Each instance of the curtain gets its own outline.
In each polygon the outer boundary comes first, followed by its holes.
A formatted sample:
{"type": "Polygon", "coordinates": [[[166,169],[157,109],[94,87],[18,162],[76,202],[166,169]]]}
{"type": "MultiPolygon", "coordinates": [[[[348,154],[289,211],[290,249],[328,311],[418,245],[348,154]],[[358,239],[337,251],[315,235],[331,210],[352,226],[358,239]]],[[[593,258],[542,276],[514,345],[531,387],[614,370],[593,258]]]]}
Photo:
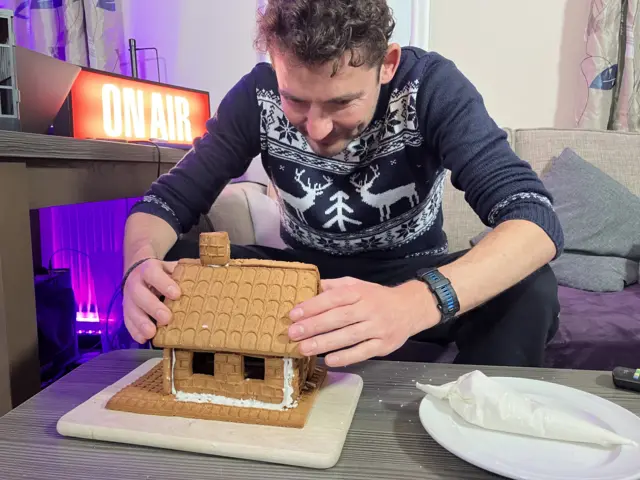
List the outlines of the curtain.
{"type": "Polygon", "coordinates": [[[579,128],[606,130],[640,131],[640,42],[635,41],[636,36],[640,39],[639,0],[592,0],[590,13],[585,36],[585,56],[581,64],[581,80],[585,86],[582,90],[583,98],[578,102],[577,123],[579,128]]]}
{"type": "Polygon", "coordinates": [[[121,65],[126,65],[127,53],[124,38],[121,0],[0,0],[0,8],[12,10],[14,14],[14,28],[16,35],[16,43],[21,46],[75,64],[116,73],[124,73],[121,65]]]}

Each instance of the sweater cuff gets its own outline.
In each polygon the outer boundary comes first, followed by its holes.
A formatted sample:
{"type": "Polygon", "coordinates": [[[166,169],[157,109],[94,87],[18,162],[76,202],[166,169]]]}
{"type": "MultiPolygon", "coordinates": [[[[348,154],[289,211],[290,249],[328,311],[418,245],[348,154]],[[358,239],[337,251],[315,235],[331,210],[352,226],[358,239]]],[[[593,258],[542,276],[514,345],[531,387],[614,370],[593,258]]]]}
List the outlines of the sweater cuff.
{"type": "Polygon", "coordinates": [[[163,200],[156,196],[152,195],[148,195],[143,197],[140,201],[136,202],[131,209],[129,215],[139,212],[150,214],[158,217],[166,221],[174,230],[179,237],[182,233],[182,226],[178,220],[175,213],[163,200]]]}
{"type": "Polygon", "coordinates": [[[554,210],[552,205],[548,198],[542,195],[534,193],[519,193],[496,205],[489,216],[489,222],[491,227],[495,227],[499,224],[509,220],[526,220],[536,224],[545,231],[556,247],[556,253],[554,260],[558,258],[564,249],[564,236],[561,224],[557,215],[554,210]]]}

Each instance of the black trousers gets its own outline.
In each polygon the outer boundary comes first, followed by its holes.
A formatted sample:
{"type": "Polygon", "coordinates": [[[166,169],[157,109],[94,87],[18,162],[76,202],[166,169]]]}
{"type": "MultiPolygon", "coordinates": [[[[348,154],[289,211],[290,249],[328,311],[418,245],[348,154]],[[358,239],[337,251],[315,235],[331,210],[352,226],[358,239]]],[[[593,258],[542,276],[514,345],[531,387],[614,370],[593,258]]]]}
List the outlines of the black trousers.
{"type": "MultiPolygon", "coordinates": [[[[451,322],[426,330],[411,338],[411,342],[426,342],[445,345],[455,342],[459,351],[454,361],[461,364],[539,367],[543,365],[545,347],[558,330],[559,303],[557,279],[548,264],[512,287],[477,308],[459,316],[451,322]]],[[[316,252],[274,249],[269,247],[232,245],[231,258],[253,258],[310,263],[318,266],[322,279],[330,279],[348,276],[388,286],[396,285],[415,278],[416,271],[421,268],[446,265],[463,255],[465,251],[437,257],[421,256],[402,259],[381,260],[335,257],[316,252]]],[[[197,242],[179,240],[165,258],[169,260],[200,257],[197,242]]]]}

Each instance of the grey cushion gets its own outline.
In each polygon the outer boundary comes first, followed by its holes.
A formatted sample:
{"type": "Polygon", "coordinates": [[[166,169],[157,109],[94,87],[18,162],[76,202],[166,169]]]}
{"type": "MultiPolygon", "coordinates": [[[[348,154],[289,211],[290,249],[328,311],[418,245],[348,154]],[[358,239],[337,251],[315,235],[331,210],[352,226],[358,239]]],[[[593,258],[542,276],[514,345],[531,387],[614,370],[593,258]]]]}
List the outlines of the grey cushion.
{"type": "MultiPolygon", "coordinates": [[[[565,149],[552,163],[550,170],[542,176],[542,180],[553,196],[555,209],[561,221],[564,230],[566,251],[578,253],[584,252],[595,255],[620,257],[640,261],[640,198],[632,193],[624,186],[582,158],[571,149],[565,149]]],[[[638,156],[640,162],[640,152],[638,156]]]]}
{"type": "MultiPolygon", "coordinates": [[[[582,158],[571,149],[565,149],[558,157],[554,158],[549,169],[541,178],[554,199],[554,206],[563,228],[565,239],[565,249],[563,254],[550,264],[560,284],[568,287],[601,292],[619,291],[629,285],[638,282],[640,253],[640,198],[632,193],[624,186],[582,158]]],[[[471,240],[471,245],[477,244],[488,231],[485,230],[471,240]]]]}
{"type": "Polygon", "coordinates": [[[632,284],[637,283],[639,266],[637,262],[620,257],[598,256],[592,256],[565,252],[562,256],[550,264],[560,284],[568,287],[595,292],[617,292],[632,284]]]}
{"type": "Polygon", "coordinates": [[[565,253],[551,264],[561,285],[592,291],[618,291],[638,281],[638,261],[640,257],[640,199],[621,184],[582,158],[571,149],[566,149],[552,162],[551,169],[541,178],[554,198],[555,208],[563,227],[565,238],[565,253]]]}

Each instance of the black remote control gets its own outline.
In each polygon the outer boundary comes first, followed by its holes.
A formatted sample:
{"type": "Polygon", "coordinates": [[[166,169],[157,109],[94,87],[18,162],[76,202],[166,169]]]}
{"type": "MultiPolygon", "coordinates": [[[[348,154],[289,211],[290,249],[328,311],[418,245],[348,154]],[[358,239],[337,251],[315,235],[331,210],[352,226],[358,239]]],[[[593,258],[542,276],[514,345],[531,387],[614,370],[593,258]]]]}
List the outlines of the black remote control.
{"type": "Polygon", "coordinates": [[[613,369],[612,375],[614,384],[619,388],[623,389],[632,390],[640,392],[640,368],[636,369],[623,367],[617,367],[613,369]]]}

